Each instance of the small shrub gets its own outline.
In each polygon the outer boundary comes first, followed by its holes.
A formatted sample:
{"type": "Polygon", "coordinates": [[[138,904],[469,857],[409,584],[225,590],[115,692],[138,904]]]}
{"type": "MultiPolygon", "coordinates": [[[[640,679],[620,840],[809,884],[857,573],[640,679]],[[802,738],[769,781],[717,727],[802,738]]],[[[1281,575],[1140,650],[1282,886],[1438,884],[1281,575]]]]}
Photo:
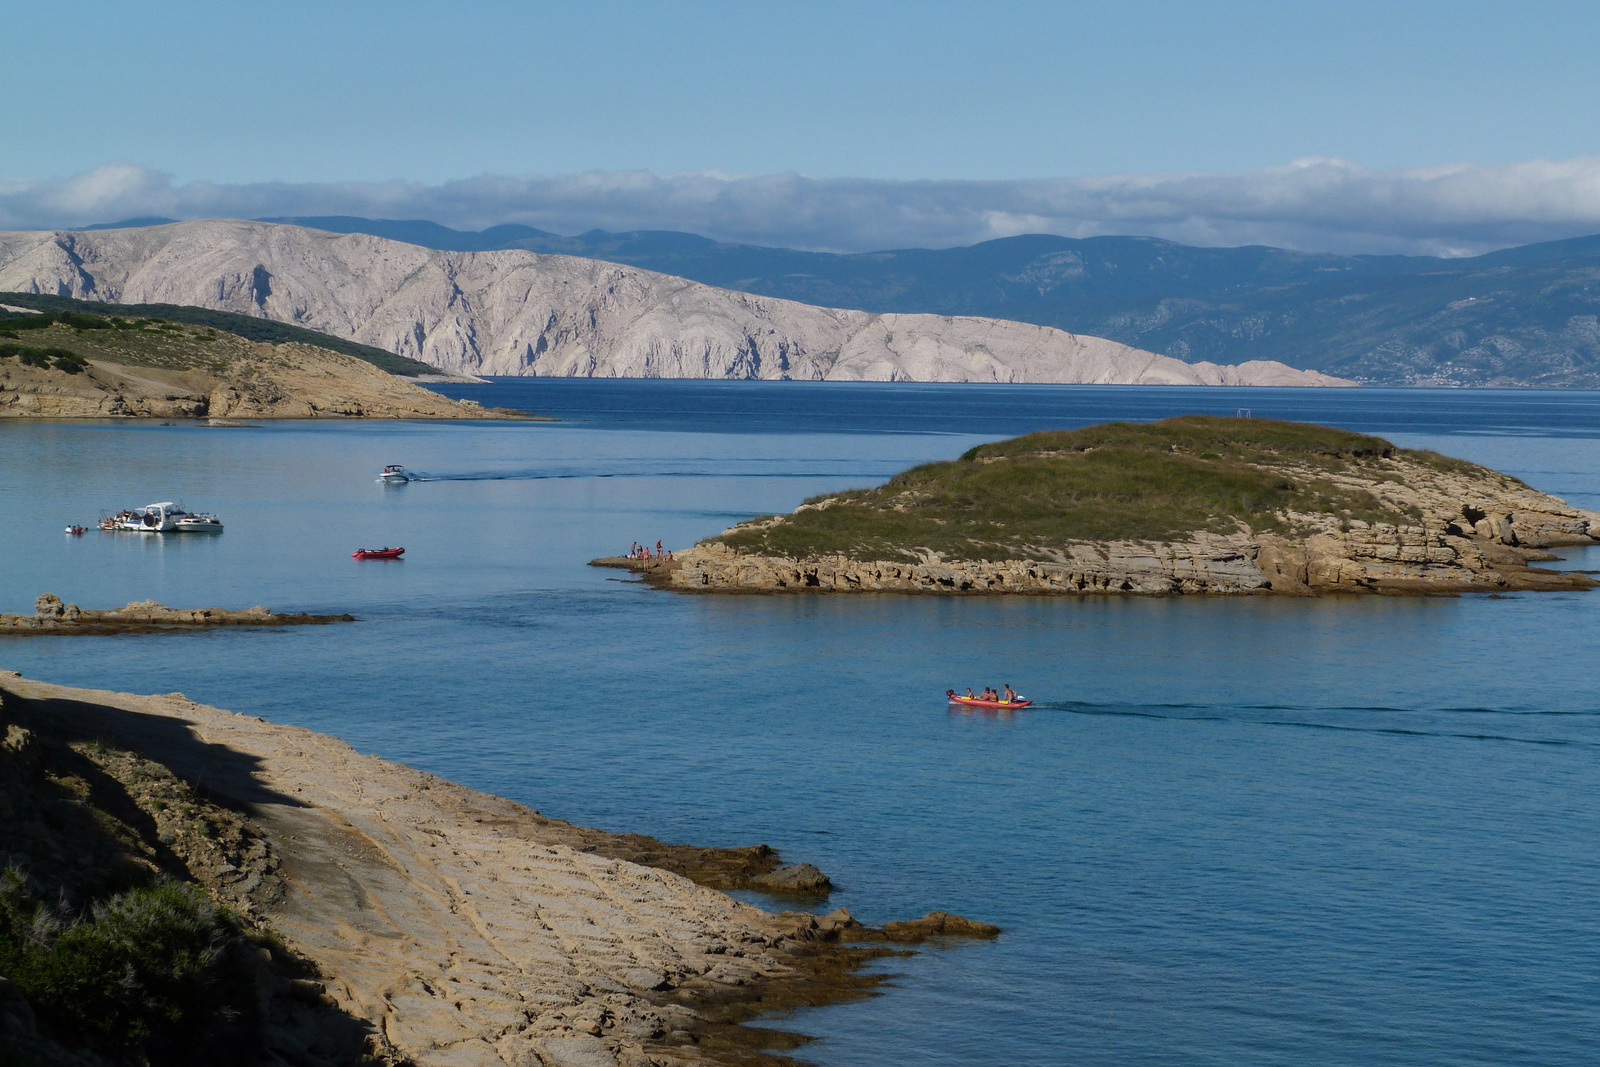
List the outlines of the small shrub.
{"type": "Polygon", "coordinates": [[[110,1053],[142,1049],[173,1054],[192,1048],[218,1017],[229,1014],[219,963],[228,945],[240,936],[231,918],[199,888],[172,881],[119,893],[93,906],[86,915],[72,917],[34,899],[21,875],[13,869],[0,876],[0,973],[8,977],[54,1033],[110,1053]]]}
{"type": "Polygon", "coordinates": [[[77,374],[87,369],[88,363],[82,356],[62,348],[52,348],[44,350],[51,359],[51,365],[68,374],[77,374]]]}

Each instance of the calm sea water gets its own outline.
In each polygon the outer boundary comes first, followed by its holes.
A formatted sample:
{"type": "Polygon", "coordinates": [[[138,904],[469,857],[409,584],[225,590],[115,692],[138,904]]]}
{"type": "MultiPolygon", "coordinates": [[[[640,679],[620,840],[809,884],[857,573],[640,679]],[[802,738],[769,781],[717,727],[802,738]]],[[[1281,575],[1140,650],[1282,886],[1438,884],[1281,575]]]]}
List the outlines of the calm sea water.
{"type": "MultiPolygon", "coordinates": [[[[536,380],[447,391],[562,416],[560,424],[265,424],[248,428],[0,422],[0,610],[27,610],[40,591],[99,607],[135,600],[358,613],[360,624],[314,630],[96,639],[0,639],[0,665],[55,682],[168,693],[334,733],[358,746],[582,823],[707,844],[770,843],[831,873],[835,899],[869,923],[947,909],[1005,926],[998,943],[934,948],[892,964],[896,985],[883,997],[779,1021],[819,1036],[804,1054],[822,1065],[1482,1065],[1594,1063],[1600,1042],[1600,593],[1420,600],[709,598],[655,592],[583,564],[638,540],[682,547],[735,521],[1024,430],[1201,411],[1315,419],[1489,463],[1583,505],[1600,507],[1600,396],[1590,393],[838,385],[536,380]],[[62,536],[64,524],[164,498],[219,512],[228,530],[218,537],[62,536]],[[1040,703],[1009,718],[949,712],[943,689],[1008,682],[1040,703]],[[348,553],[378,543],[407,546],[404,563],[356,563],[348,553]],[[429,480],[393,488],[372,479],[390,461],[427,473],[429,480]]],[[[1600,551],[1582,550],[1567,565],[1600,569],[1600,551]]]]}

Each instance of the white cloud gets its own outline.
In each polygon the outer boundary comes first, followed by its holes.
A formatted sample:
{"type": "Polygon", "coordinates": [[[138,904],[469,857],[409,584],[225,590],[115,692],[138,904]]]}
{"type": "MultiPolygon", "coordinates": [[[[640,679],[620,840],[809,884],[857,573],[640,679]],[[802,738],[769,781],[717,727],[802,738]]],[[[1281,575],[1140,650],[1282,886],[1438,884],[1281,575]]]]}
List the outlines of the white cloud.
{"type": "Polygon", "coordinates": [[[1309,158],[1281,167],[1238,173],[1134,174],[1006,181],[892,181],[783,174],[742,176],[713,171],[665,175],[643,171],[599,172],[549,177],[477,176],[434,186],[403,182],[221,184],[199,181],[179,185],[160,171],[120,163],[58,180],[0,179],[0,228],[64,228],[143,215],[183,218],[345,214],[384,218],[428,219],[464,229],[514,221],[565,234],[591,230],[674,229],[739,242],[849,251],[915,246],[944,247],[1034,231],[1076,236],[1143,234],[1203,245],[1267,244],[1312,250],[1456,255],[1600,231],[1600,155],[1574,159],[1373,171],[1339,159],[1309,158]]]}

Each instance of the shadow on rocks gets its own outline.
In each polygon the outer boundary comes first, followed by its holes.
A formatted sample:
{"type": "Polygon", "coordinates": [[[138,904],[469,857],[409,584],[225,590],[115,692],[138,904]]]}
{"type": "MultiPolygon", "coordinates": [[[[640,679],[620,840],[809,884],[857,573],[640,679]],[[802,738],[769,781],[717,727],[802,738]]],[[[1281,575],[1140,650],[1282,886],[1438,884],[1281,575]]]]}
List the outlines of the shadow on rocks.
{"type": "Polygon", "coordinates": [[[0,1063],[76,1067],[117,1067],[158,1064],[174,1067],[337,1067],[400,1063],[369,1024],[340,1010],[310,963],[290,950],[252,915],[252,896],[274,891],[276,861],[245,813],[249,802],[297,803],[256,785],[215,793],[204,782],[250,783],[249,757],[204,743],[175,721],[72,700],[28,701],[0,688],[0,1063]]]}

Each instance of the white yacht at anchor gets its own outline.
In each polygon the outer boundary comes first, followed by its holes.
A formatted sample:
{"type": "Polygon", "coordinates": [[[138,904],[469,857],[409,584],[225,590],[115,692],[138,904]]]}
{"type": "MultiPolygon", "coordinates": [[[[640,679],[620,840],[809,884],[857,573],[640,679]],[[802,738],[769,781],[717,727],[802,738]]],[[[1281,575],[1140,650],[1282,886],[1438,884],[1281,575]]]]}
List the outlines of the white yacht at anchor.
{"type": "Polygon", "coordinates": [[[127,509],[112,515],[104,514],[99,523],[99,528],[106,531],[152,533],[179,532],[221,532],[224,526],[216,516],[208,513],[191,513],[175,502],[157,502],[140,508],[127,509]]]}

